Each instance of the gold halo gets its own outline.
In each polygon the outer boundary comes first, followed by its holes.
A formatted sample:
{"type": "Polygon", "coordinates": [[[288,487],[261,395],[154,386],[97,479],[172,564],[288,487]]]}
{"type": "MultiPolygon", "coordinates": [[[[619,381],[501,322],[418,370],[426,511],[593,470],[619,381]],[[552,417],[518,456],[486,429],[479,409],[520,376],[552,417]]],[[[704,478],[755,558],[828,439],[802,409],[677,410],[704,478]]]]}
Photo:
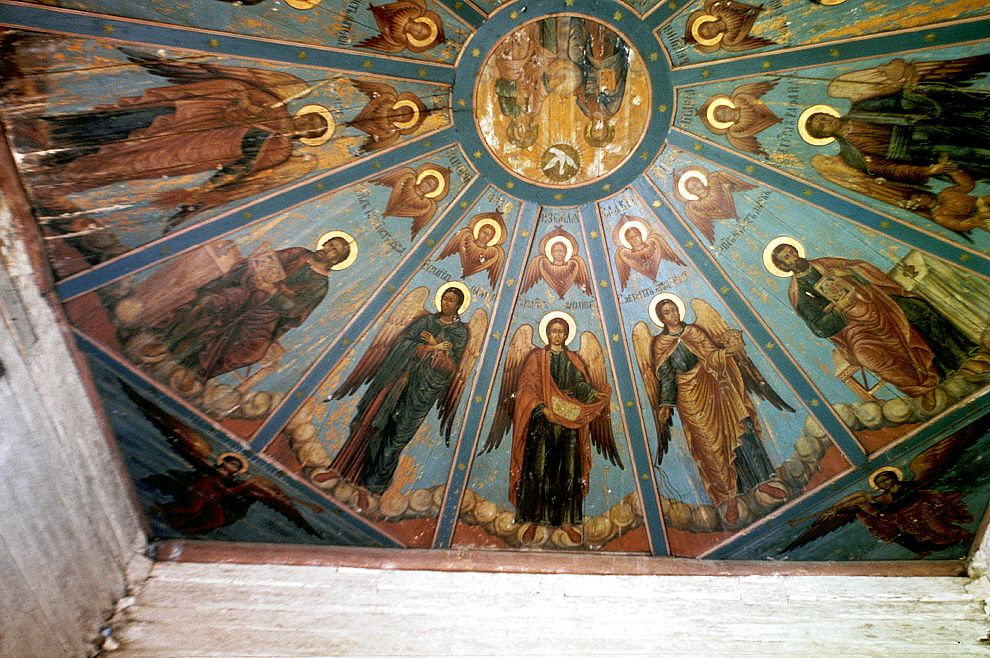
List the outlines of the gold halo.
{"type": "Polygon", "coordinates": [[[685,184],[688,179],[695,178],[701,181],[703,185],[707,188],[708,184],[708,180],[706,174],[700,170],[694,169],[689,169],[681,174],[677,182],[677,189],[680,195],[685,199],[689,201],[695,201],[699,199],[699,196],[688,192],[685,184]]]}
{"type": "Polygon", "coordinates": [[[311,9],[320,4],[323,0],[285,0],[290,7],[300,10],[306,10],[311,9]]]}
{"type": "Polygon", "coordinates": [[[700,36],[699,27],[706,23],[717,21],[718,17],[708,14],[703,14],[691,25],[691,35],[694,40],[701,45],[706,46],[714,46],[719,44],[725,36],[724,32],[719,33],[716,37],[706,38],[700,36]]]}
{"type": "Polygon", "coordinates": [[[428,37],[424,39],[417,39],[407,34],[409,44],[414,47],[421,48],[431,45],[436,39],[439,33],[439,29],[435,21],[425,16],[423,16],[412,20],[416,23],[426,23],[430,28],[430,33],[428,37]]]}
{"type": "Polygon", "coordinates": [[[835,108],[826,104],[818,104],[809,107],[802,112],[797,121],[798,130],[801,137],[805,142],[814,146],[823,146],[832,143],[835,137],[817,138],[810,135],[807,128],[807,122],[813,114],[822,113],[830,115],[837,118],[841,116],[840,112],[835,108]]]}
{"type": "Polygon", "coordinates": [[[438,188],[434,191],[423,195],[425,198],[434,199],[446,193],[446,182],[441,172],[435,169],[426,169],[417,176],[415,183],[417,186],[421,184],[424,179],[428,177],[432,177],[436,179],[438,183],[438,188]]]}
{"type": "Polygon", "coordinates": [[[243,455],[232,452],[223,452],[216,458],[215,463],[218,466],[227,459],[233,459],[239,463],[240,467],[234,473],[234,475],[239,475],[248,471],[249,467],[248,460],[243,455]]]}
{"type": "Polygon", "coordinates": [[[656,325],[662,328],[665,326],[657,314],[657,308],[660,302],[669,299],[677,306],[681,322],[684,322],[685,312],[685,306],[683,300],[677,295],[673,293],[660,293],[651,300],[649,306],[649,317],[656,325]]]}
{"type": "Polygon", "coordinates": [[[546,257],[552,261],[553,260],[551,252],[553,245],[559,242],[563,243],[565,245],[566,249],[564,261],[566,262],[570,260],[573,255],[574,251],[573,245],[569,239],[563,236],[559,235],[550,239],[545,246],[544,253],[546,257]]]}
{"type": "Polygon", "coordinates": [[[820,4],[827,6],[833,6],[841,4],[847,0],[819,0],[820,4]]]}
{"type": "Polygon", "coordinates": [[[434,300],[435,306],[439,312],[441,309],[441,300],[443,295],[448,289],[453,288],[460,290],[463,294],[463,301],[457,312],[459,316],[464,313],[468,308],[471,301],[471,292],[465,284],[459,281],[453,281],[442,285],[437,289],[434,300]]]}
{"type": "Polygon", "coordinates": [[[308,146],[319,146],[327,142],[332,136],[336,128],[336,120],[327,108],[318,104],[310,104],[304,106],[297,111],[294,115],[296,117],[314,113],[318,114],[325,120],[327,127],[324,133],[318,137],[306,137],[298,138],[300,142],[308,146]]]}
{"type": "Polygon", "coordinates": [[[715,97],[710,103],[706,111],[706,118],[712,127],[719,130],[725,130],[734,125],[735,121],[722,122],[715,119],[714,112],[716,108],[724,106],[734,110],[736,106],[729,97],[715,97]]]}
{"type": "Polygon", "coordinates": [[[490,246],[501,243],[500,241],[503,237],[503,233],[501,225],[490,217],[484,216],[476,222],[471,232],[476,240],[477,238],[481,227],[485,225],[492,226],[495,232],[493,237],[485,246],[490,246]]]}
{"type": "Polygon", "coordinates": [[[576,323],[573,317],[568,313],[561,311],[555,311],[545,314],[539,323],[538,330],[539,336],[545,345],[549,345],[549,340],[547,336],[547,326],[551,320],[558,318],[564,319],[568,326],[568,337],[565,342],[565,345],[570,344],[576,336],[576,323]]]}
{"type": "Polygon", "coordinates": [[[884,466],[873,471],[869,476],[868,481],[872,489],[879,490],[879,487],[876,483],[876,478],[882,473],[887,472],[892,473],[897,476],[897,479],[902,482],[904,481],[903,471],[897,467],[889,466],[884,466]]]}
{"type": "Polygon", "coordinates": [[[621,245],[626,248],[632,248],[626,236],[626,233],[630,227],[634,227],[638,228],[642,235],[644,240],[649,236],[651,232],[647,224],[642,219],[629,219],[620,228],[618,234],[618,238],[621,245]]]}
{"type": "Polygon", "coordinates": [[[358,246],[355,239],[349,234],[343,231],[335,230],[324,234],[317,240],[317,250],[321,249],[327,241],[335,237],[343,238],[347,242],[350,249],[347,258],[329,269],[336,271],[344,270],[355,262],[358,254],[358,246]]]}
{"type": "Polygon", "coordinates": [[[770,241],[763,250],[763,262],[768,272],[777,277],[784,278],[791,278],[791,273],[785,272],[775,265],[772,260],[772,252],[779,246],[783,244],[788,244],[794,247],[801,258],[805,258],[806,253],[803,245],[797,239],[787,236],[780,236],[770,241]]]}
{"type": "Polygon", "coordinates": [[[412,128],[419,120],[421,112],[420,108],[414,101],[407,99],[403,99],[397,101],[392,107],[393,110],[398,110],[404,107],[412,108],[413,114],[411,119],[407,121],[392,121],[393,125],[401,130],[412,128]]]}

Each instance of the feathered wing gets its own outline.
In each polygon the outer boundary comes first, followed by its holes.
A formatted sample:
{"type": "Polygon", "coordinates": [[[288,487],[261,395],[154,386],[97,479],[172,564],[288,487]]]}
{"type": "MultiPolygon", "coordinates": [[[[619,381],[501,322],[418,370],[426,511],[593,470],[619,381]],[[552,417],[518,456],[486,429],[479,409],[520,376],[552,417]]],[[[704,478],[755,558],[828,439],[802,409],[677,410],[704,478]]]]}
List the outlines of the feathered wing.
{"type": "Polygon", "coordinates": [[[735,133],[729,129],[725,134],[727,140],[732,147],[750,153],[757,155],[766,156],[766,153],[755,134],[743,134],[735,133]]]}
{"type": "Polygon", "coordinates": [[[468,340],[461,357],[455,374],[445,393],[438,401],[439,414],[446,445],[449,445],[451,433],[459,402],[481,350],[488,324],[488,315],[484,309],[478,308],[474,312],[468,325],[468,340]]]}
{"type": "MultiPolygon", "coordinates": [[[[734,355],[734,360],[741,373],[745,389],[749,394],[756,395],[770,403],[776,408],[794,413],[794,409],[782,399],[776,391],[772,388],[746,353],[742,351],[734,355]]],[[[724,346],[728,339],[727,333],[731,331],[741,334],[738,330],[731,330],[718,312],[705,301],[696,297],[690,302],[696,318],[695,323],[724,346]]]]}
{"type": "Polygon", "coordinates": [[[661,392],[653,361],[652,347],[654,338],[645,322],[639,320],[633,328],[633,344],[636,361],[647,395],[657,433],[657,447],[655,461],[657,466],[661,465],[663,457],[668,450],[670,439],[670,429],[672,425],[672,416],[663,423],[660,417],[661,402],[660,397],[661,392]]]}
{"type": "Polygon", "coordinates": [[[499,395],[494,418],[485,443],[478,454],[490,452],[498,448],[502,439],[512,424],[515,409],[516,391],[518,387],[519,377],[525,358],[534,347],[533,340],[534,331],[532,325],[524,324],[517,329],[512,338],[506,352],[502,378],[499,391],[499,395]]]}
{"type": "Polygon", "coordinates": [[[496,256],[487,268],[490,285],[494,288],[496,287],[498,278],[500,273],[505,256],[504,250],[501,245],[495,245],[496,256]]]}
{"type": "Polygon", "coordinates": [[[456,253],[460,255],[462,242],[471,232],[469,228],[462,228],[453,235],[439,255],[436,260],[442,260],[456,253]]]}
{"type": "MultiPolygon", "coordinates": [[[[607,366],[604,352],[600,343],[593,333],[586,331],[581,334],[578,355],[587,367],[591,385],[600,391],[610,391],[607,376],[607,366]]],[[[614,440],[611,419],[611,401],[603,407],[601,412],[589,425],[591,440],[599,454],[603,455],[612,463],[622,469],[624,468],[614,440]]]]}
{"type": "Polygon", "coordinates": [[[630,266],[626,260],[626,254],[629,250],[621,245],[617,247],[615,259],[616,269],[619,279],[621,290],[625,290],[630,274],[630,266]]]}
{"type": "Polygon", "coordinates": [[[762,5],[751,5],[736,1],[724,2],[720,0],[708,0],[705,5],[705,10],[711,15],[717,16],[723,20],[725,25],[725,34],[721,46],[727,50],[742,50],[766,46],[775,45],[775,41],[749,35],[759,15],[763,10],[762,5]]]}
{"type": "Polygon", "coordinates": [[[982,435],[985,429],[980,423],[974,423],[921,452],[911,460],[909,467],[913,475],[913,483],[919,487],[929,485],[938,479],[949,468],[956,463],[961,453],[974,444],[982,435]]]}
{"type": "Polygon", "coordinates": [[[221,66],[200,62],[162,58],[156,54],[125,47],[118,48],[133,63],[139,65],[153,75],[164,78],[173,84],[182,84],[207,80],[220,79],[236,80],[253,86],[283,100],[306,91],[312,84],[298,77],[287,73],[256,68],[221,66]]]}
{"type": "Polygon", "coordinates": [[[580,256],[575,255],[572,258],[574,277],[574,283],[584,292],[589,296],[593,296],[594,292],[593,288],[591,284],[590,277],[587,266],[584,261],[580,256]]]}
{"type": "Polygon", "coordinates": [[[909,61],[897,58],[885,64],[858,71],[854,71],[835,78],[828,86],[828,95],[838,98],[846,98],[854,102],[891,95],[900,91],[906,86],[911,86],[919,82],[931,83],[936,82],[966,86],[966,83],[974,77],[990,70],[990,55],[984,54],[975,56],[927,62],[909,61]]]}
{"type": "MultiPolygon", "coordinates": [[[[868,495],[863,492],[856,492],[844,498],[835,505],[829,508],[817,516],[810,526],[795,539],[783,548],[779,549],[778,553],[785,553],[825,536],[838,529],[856,520],[857,516],[856,511],[859,504],[868,501],[868,495]]],[[[791,525],[796,525],[799,520],[791,521],[791,525]]]]}
{"type": "Polygon", "coordinates": [[[177,451],[180,457],[184,458],[189,464],[197,468],[206,467],[213,468],[213,448],[209,442],[203,434],[189,427],[173,416],[166,413],[140,395],[137,391],[121,379],[121,387],[147,420],[152,423],[177,451]]]}
{"type": "Polygon", "coordinates": [[[541,262],[546,261],[546,257],[541,254],[530,261],[526,268],[520,290],[521,292],[525,292],[532,288],[541,278],[541,262]]]}
{"type": "Polygon", "coordinates": [[[732,93],[733,99],[742,96],[746,96],[754,100],[758,99],[776,87],[778,80],[770,80],[772,81],[756,82],[742,85],[734,89],[732,93]]]}
{"type": "Polygon", "coordinates": [[[295,507],[291,498],[272,480],[262,476],[252,475],[243,483],[248,486],[241,492],[241,496],[260,502],[287,518],[304,531],[315,536],[321,535],[302,515],[295,507]]]}
{"type": "Polygon", "coordinates": [[[394,309],[379,331],[372,343],[364,353],[357,365],[347,378],[332,394],[329,399],[340,399],[354,393],[357,389],[371,381],[377,371],[381,368],[395,341],[402,331],[414,321],[427,314],[425,309],[430,290],[423,285],[412,290],[394,309]]]}

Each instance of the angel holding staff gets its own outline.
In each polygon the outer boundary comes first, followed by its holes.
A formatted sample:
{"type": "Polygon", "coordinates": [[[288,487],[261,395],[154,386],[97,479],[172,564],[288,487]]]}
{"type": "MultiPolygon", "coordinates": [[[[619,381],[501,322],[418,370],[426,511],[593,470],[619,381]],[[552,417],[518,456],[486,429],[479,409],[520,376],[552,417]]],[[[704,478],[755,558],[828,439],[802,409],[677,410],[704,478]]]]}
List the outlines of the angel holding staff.
{"type": "Polygon", "coordinates": [[[513,427],[510,468],[509,499],[516,509],[517,523],[531,522],[523,535],[524,542],[532,540],[538,525],[561,527],[572,541],[579,544],[583,539],[577,528],[583,522],[583,500],[588,491],[591,462],[591,444],[612,463],[623,468],[614,440],[609,413],[611,390],[607,382],[604,352],[597,338],[589,331],[582,332],[578,352],[569,351],[566,346],[577,334],[575,321],[569,314],[557,311],[546,314],[539,324],[539,335],[547,347],[533,346],[533,327],[526,323],[517,329],[510,343],[503,372],[500,396],[493,424],[481,452],[490,452],[498,448],[505,433],[513,427]]]}
{"type": "Polygon", "coordinates": [[[674,293],[660,293],[650,303],[650,318],[664,330],[653,337],[644,321],[637,323],[633,331],[633,340],[638,363],[651,404],[658,434],[656,465],[660,465],[669,445],[673,413],[678,414],[689,452],[696,464],[707,494],[716,508],[724,505],[723,517],[730,526],[739,521],[738,496],[755,487],[771,499],[784,500],[788,493],[780,483],[773,480],[774,468],[761,441],[762,428],[750,395],[755,394],[782,410],[795,412],[769,385],[746,354],[741,332],[729,328],[719,314],[705,300],[693,299],[691,305],[696,317],[695,323],[684,323],[684,302],[674,293]]]}

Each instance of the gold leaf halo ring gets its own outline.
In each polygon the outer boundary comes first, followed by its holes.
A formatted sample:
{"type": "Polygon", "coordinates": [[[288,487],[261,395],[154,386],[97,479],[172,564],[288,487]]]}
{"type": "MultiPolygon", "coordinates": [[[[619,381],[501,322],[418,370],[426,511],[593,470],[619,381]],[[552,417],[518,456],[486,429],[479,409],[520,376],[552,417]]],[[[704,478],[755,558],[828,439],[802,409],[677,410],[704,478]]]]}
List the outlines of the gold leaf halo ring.
{"type": "Polygon", "coordinates": [[[770,241],[763,250],[763,260],[765,268],[773,275],[780,278],[789,278],[791,273],[783,271],[773,262],[772,255],[774,250],[781,245],[787,244],[794,247],[800,257],[805,258],[806,254],[804,246],[795,238],[788,236],[780,236],[770,241]]]}
{"type": "Polygon", "coordinates": [[[491,246],[497,244],[499,244],[503,237],[503,232],[500,224],[490,217],[483,216],[473,225],[472,233],[475,239],[477,239],[482,226],[490,226],[494,229],[494,234],[492,238],[485,246],[491,246]]]}
{"type": "Polygon", "coordinates": [[[337,271],[343,270],[352,265],[356,260],[358,253],[358,246],[356,240],[348,233],[338,230],[333,230],[322,235],[317,242],[317,249],[322,249],[326,242],[335,237],[343,238],[347,243],[350,249],[347,258],[329,269],[337,271]]]}
{"type": "Polygon", "coordinates": [[[564,345],[570,344],[576,336],[576,323],[573,317],[568,313],[561,311],[554,311],[544,315],[539,324],[538,331],[539,336],[545,345],[549,345],[550,341],[547,335],[547,328],[550,322],[555,319],[562,319],[568,324],[568,336],[564,345]]]}
{"type": "Polygon", "coordinates": [[[691,179],[698,179],[707,189],[708,183],[708,179],[704,172],[696,169],[690,169],[682,173],[677,182],[677,191],[683,198],[689,201],[695,201],[700,198],[698,195],[688,192],[686,188],[686,183],[691,179]]]}
{"type": "Polygon", "coordinates": [[[308,104],[299,109],[294,116],[299,117],[308,114],[317,114],[323,118],[327,125],[327,127],[323,134],[317,137],[302,137],[298,140],[305,145],[310,146],[319,146],[329,141],[336,129],[336,121],[329,109],[319,104],[308,104]]]}
{"type": "Polygon", "coordinates": [[[452,281],[440,286],[436,292],[434,300],[435,307],[439,312],[441,309],[441,302],[443,294],[450,289],[455,288],[461,291],[463,295],[463,301],[457,311],[458,315],[463,314],[469,307],[472,299],[471,292],[465,284],[459,281],[452,281]]]}
{"type": "Polygon", "coordinates": [[[651,232],[645,221],[638,219],[632,219],[625,222],[619,230],[618,235],[620,244],[627,249],[631,248],[631,245],[626,235],[628,230],[634,227],[638,229],[644,239],[649,236],[651,232]]]}
{"type": "Polygon", "coordinates": [[[656,325],[662,328],[665,326],[658,313],[658,306],[662,301],[669,300],[673,302],[678,309],[680,322],[684,322],[686,309],[683,301],[677,294],[667,292],[656,295],[651,301],[649,305],[649,317],[656,325]]]}
{"type": "Polygon", "coordinates": [[[552,261],[552,248],[555,244],[560,243],[564,244],[566,250],[564,261],[569,261],[573,255],[574,251],[574,248],[570,240],[563,236],[558,235],[550,239],[545,246],[544,253],[546,257],[552,261]]]}
{"type": "Polygon", "coordinates": [[[805,142],[814,146],[822,146],[830,144],[834,141],[834,137],[817,138],[812,136],[808,130],[808,122],[813,115],[818,114],[826,114],[838,118],[842,115],[836,108],[826,104],[817,104],[809,107],[802,112],[797,121],[798,131],[801,137],[805,142]]]}

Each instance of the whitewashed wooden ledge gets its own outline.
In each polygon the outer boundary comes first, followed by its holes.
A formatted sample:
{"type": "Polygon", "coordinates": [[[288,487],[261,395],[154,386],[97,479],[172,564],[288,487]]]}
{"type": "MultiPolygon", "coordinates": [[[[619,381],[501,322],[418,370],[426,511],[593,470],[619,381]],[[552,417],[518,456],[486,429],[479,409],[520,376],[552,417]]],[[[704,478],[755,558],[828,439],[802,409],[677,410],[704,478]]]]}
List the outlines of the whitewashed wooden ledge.
{"type": "Polygon", "coordinates": [[[428,571],[385,568],[179,562],[157,562],[133,599],[126,600],[113,625],[116,648],[109,656],[524,655],[686,655],[990,655],[984,599],[990,591],[990,580],[948,576],[726,575],[596,575],[428,571]]]}

